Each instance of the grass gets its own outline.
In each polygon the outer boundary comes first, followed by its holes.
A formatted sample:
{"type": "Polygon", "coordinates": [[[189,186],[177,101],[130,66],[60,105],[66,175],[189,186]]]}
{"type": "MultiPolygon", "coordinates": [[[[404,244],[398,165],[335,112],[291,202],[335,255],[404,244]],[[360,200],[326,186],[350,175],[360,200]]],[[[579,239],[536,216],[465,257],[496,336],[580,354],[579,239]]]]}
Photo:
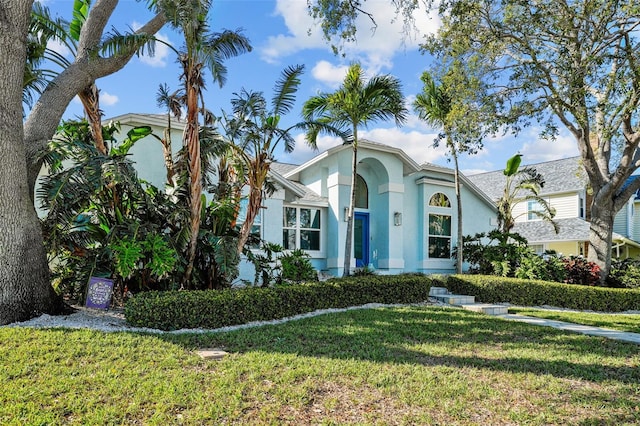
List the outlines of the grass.
{"type": "Polygon", "coordinates": [[[640,351],[637,345],[512,322],[460,310],[429,307],[368,309],[325,315],[289,323],[216,334],[196,335],[151,335],[86,331],[0,328],[0,424],[18,425],[99,424],[191,425],[244,424],[357,424],[546,425],[550,424],[611,425],[638,424],[640,420],[640,351]],[[231,354],[220,361],[201,360],[193,350],[205,347],[221,347],[231,354]]]}
{"type": "Polygon", "coordinates": [[[585,325],[594,326],[629,332],[640,333],[640,314],[610,314],[557,310],[526,308],[514,308],[510,307],[508,312],[529,316],[549,319],[574,323],[585,325]]]}

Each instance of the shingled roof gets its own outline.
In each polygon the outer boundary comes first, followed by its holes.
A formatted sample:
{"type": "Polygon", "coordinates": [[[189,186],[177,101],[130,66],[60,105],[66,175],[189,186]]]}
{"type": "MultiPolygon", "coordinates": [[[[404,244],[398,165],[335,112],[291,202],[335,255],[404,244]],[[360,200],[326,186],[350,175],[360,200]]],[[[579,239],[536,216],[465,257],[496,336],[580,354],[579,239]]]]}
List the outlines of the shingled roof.
{"type": "MultiPolygon", "coordinates": [[[[564,159],[532,164],[528,165],[535,168],[545,179],[545,184],[540,194],[543,195],[562,193],[583,190],[586,186],[588,181],[580,157],[572,157],[564,159]]],[[[467,176],[469,180],[482,190],[493,200],[497,201],[502,195],[506,182],[506,177],[503,173],[503,169],[498,171],[490,172],[467,176]]]]}
{"type": "MultiPolygon", "coordinates": [[[[555,219],[560,231],[556,234],[552,226],[549,222],[540,220],[536,221],[521,222],[517,222],[512,231],[519,234],[527,239],[530,244],[542,243],[560,241],[589,241],[590,223],[580,218],[555,219]]],[[[628,239],[614,231],[613,236],[613,241],[629,241],[628,239]]]]}

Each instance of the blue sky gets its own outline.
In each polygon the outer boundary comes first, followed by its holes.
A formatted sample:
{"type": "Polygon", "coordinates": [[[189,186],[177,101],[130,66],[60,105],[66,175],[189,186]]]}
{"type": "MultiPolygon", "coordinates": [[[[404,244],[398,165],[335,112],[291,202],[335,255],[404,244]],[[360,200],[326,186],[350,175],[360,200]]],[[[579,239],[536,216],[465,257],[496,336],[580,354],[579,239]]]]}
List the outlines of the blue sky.
{"type": "MultiPolygon", "coordinates": [[[[424,34],[435,31],[440,23],[437,17],[427,15],[423,9],[415,15],[418,31],[410,37],[403,37],[401,20],[392,23],[393,11],[390,0],[368,0],[364,5],[376,18],[378,26],[374,33],[370,20],[363,18],[359,24],[358,42],[345,47],[344,56],[335,56],[307,12],[307,0],[214,0],[210,17],[211,31],[241,28],[254,47],[252,52],[226,61],[228,72],[226,85],[221,89],[209,79],[205,96],[206,106],[216,114],[230,109],[229,100],[242,89],[261,91],[268,97],[273,93],[272,89],[282,70],[289,65],[304,64],[306,69],[298,95],[298,106],[286,120],[297,122],[303,101],[320,91],[332,91],[340,84],[350,62],[359,61],[369,74],[392,74],[402,81],[404,94],[409,105],[421,89],[420,74],[429,67],[430,58],[419,53],[418,46],[424,34]]],[[[158,43],[155,57],[136,57],[120,72],[96,81],[101,93],[101,105],[105,119],[129,112],[146,113],[160,113],[155,100],[159,85],[165,83],[172,89],[178,89],[180,71],[170,50],[158,43]]],[[[578,155],[576,142],[565,131],[554,141],[541,140],[537,134],[538,130],[534,125],[515,138],[509,136],[485,140],[485,149],[476,155],[460,157],[460,167],[465,173],[472,173],[502,169],[508,157],[519,151],[524,156],[523,163],[528,164],[578,155]]],[[[444,149],[431,147],[437,130],[425,125],[412,113],[406,124],[399,129],[392,123],[376,123],[361,132],[361,137],[401,148],[419,163],[428,162],[451,167],[444,149]]],[[[140,26],[152,16],[142,1],[120,0],[110,25],[122,31],[140,26]]],[[[279,153],[276,160],[291,163],[301,163],[311,158],[315,153],[304,144],[303,135],[297,135],[297,147],[292,154],[279,153]]],[[[73,0],[45,0],[45,4],[54,12],[67,19],[71,16],[73,0]]],[[[182,45],[181,36],[167,26],[158,33],[159,37],[177,47],[182,45]]],[[[82,116],[80,101],[73,100],[64,118],[82,116]]],[[[341,143],[331,137],[322,137],[318,142],[319,152],[341,143]]]]}

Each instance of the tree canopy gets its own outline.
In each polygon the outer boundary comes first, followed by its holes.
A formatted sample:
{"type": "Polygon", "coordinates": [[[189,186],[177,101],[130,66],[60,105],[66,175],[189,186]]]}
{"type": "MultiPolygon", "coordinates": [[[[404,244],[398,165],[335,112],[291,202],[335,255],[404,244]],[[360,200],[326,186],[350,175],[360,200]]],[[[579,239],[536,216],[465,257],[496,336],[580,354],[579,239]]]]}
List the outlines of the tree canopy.
{"type": "MultiPolygon", "coordinates": [[[[429,37],[422,47],[435,57],[434,69],[444,75],[452,69],[474,84],[473,90],[465,91],[466,102],[481,106],[485,126],[518,132],[532,124],[542,125],[541,136],[554,138],[562,127],[575,138],[589,181],[593,201],[590,207],[591,227],[588,257],[602,268],[604,280],[608,272],[611,260],[611,240],[614,216],[640,187],[640,179],[625,185],[628,179],[640,166],[640,131],[638,127],[640,96],[640,42],[637,35],[640,22],[640,3],[603,0],[560,1],[554,2],[507,0],[499,2],[488,0],[445,0],[436,4],[443,23],[438,33],[429,37]]],[[[355,17],[366,11],[366,1],[317,0],[309,2],[313,16],[324,20],[323,32],[328,37],[338,36],[348,40],[355,37],[355,17]]],[[[403,18],[411,21],[412,15],[420,4],[436,7],[431,1],[391,0],[403,18]]]]}

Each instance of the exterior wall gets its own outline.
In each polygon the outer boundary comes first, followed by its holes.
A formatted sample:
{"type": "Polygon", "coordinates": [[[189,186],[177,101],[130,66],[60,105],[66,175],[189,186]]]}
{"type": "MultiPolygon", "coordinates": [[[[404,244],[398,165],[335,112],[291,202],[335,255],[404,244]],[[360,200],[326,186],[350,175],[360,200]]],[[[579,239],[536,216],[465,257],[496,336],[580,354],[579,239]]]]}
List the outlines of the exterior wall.
{"type": "MultiPolygon", "coordinates": [[[[166,169],[164,166],[164,161],[161,142],[152,136],[148,136],[138,141],[131,149],[130,152],[130,159],[135,162],[135,167],[138,173],[139,178],[144,179],[159,188],[164,188],[166,181],[166,169]]],[[[182,147],[182,130],[173,128],[171,133],[172,147],[174,158],[177,153],[182,147]]],[[[115,136],[120,143],[126,136],[127,132],[135,126],[125,124],[121,124],[121,131],[115,136]]],[[[153,131],[155,136],[162,137],[163,133],[163,129],[158,127],[152,126],[153,131]]]]}
{"type": "MultiPolygon", "coordinates": [[[[406,177],[417,190],[418,196],[414,198],[418,204],[414,210],[417,214],[412,217],[414,227],[406,227],[405,232],[405,238],[408,242],[405,258],[407,259],[406,271],[419,271],[427,273],[455,273],[455,260],[451,258],[443,259],[430,257],[428,244],[429,236],[429,214],[451,215],[451,251],[457,246],[457,209],[454,183],[443,180],[452,180],[452,176],[434,173],[430,173],[418,179],[414,176],[406,177]],[[429,205],[430,198],[437,193],[443,193],[449,200],[452,207],[438,207],[429,205]],[[411,246],[414,242],[416,246],[411,246]]],[[[463,211],[463,235],[470,235],[481,232],[487,232],[496,227],[492,223],[496,216],[495,211],[468,189],[465,185],[461,186],[461,195],[463,211]]]]}
{"type": "Polygon", "coordinates": [[[558,242],[551,242],[544,244],[546,250],[553,250],[562,255],[567,256],[576,256],[580,255],[580,243],[573,241],[560,241],[558,242]]]}
{"type": "Polygon", "coordinates": [[[613,231],[621,235],[626,236],[628,235],[628,211],[625,205],[617,214],[614,219],[614,226],[613,231]]]}
{"type": "MultiPolygon", "coordinates": [[[[569,193],[567,194],[561,194],[551,195],[547,197],[544,197],[551,206],[556,209],[556,214],[555,219],[574,218],[579,217],[579,194],[575,193],[569,193]]],[[[527,202],[522,202],[515,205],[513,209],[513,213],[516,222],[528,222],[528,217],[527,202]]],[[[533,220],[541,220],[537,218],[533,220]]]]}
{"type": "Polygon", "coordinates": [[[633,204],[634,215],[633,216],[633,233],[631,234],[631,238],[635,241],[640,241],[640,201],[634,201],[633,204]]]}

